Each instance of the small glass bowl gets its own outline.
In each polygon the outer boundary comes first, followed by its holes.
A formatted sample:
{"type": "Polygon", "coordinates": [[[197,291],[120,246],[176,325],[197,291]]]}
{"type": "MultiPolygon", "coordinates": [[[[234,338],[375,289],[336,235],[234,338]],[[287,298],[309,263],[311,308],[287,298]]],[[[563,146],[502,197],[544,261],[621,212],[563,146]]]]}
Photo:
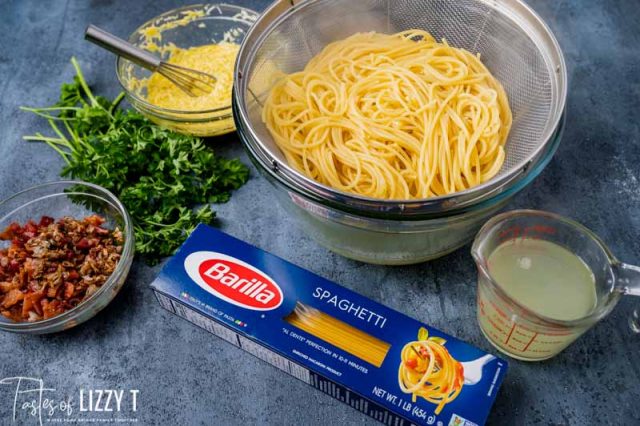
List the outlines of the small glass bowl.
{"type": "MultiPolygon", "coordinates": [[[[248,30],[258,17],[258,13],[253,10],[233,5],[221,4],[206,4],[182,7],[164,13],[146,22],[133,32],[129,38],[129,42],[144,49],[150,33],[162,35],[160,39],[154,38],[153,42],[160,48],[171,44],[183,49],[225,41],[231,43],[240,44],[248,30]]],[[[204,137],[222,135],[235,130],[230,99],[228,105],[216,109],[197,111],[186,111],[167,109],[149,103],[146,99],[146,88],[140,87],[139,82],[149,78],[152,72],[119,57],[116,66],[117,75],[130,103],[140,112],[158,125],[181,133],[204,137]]],[[[169,53],[161,54],[163,60],[168,60],[169,53]]]]}
{"type": "MultiPolygon", "coordinates": [[[[66,216],[82,218],[96,213],[106,219],[105,227],[112,229],[119,227],[123,233],[124,245],[120,260],[111,276],[107,280],[90,298],[72,309],[52,318],[34,322],[14,322],[0,315],[0,330],[30,334],[44,334],[57,332],[71,328],[93,317],[113,299],[122,287],[130,270],[134,255],[134,239],[132,222],[125,208],[113,194],[100,186],[80,181],[60,181],[43,184],[21,191],[0,203],[0,231],[4,229],[13,222],[23,224],[32,219],[37,222],[43,215],[50,216],[56,219],[66,216]]],[[[10,245],[11,241],[0,241],[0,247],[4,248],[10,245]]]]}

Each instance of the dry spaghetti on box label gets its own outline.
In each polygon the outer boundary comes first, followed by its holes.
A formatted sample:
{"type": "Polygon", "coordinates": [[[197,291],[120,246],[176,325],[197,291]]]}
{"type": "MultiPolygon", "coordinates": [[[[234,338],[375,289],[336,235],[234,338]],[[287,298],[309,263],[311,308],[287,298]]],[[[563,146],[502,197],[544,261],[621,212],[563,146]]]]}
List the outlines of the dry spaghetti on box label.
{"type": "Polygon", "coordinates": [[[152,285],[161,306],[331,396],[388,425],[462,425],[479,425],[485,422],[507,368],[506,362],[452,337],[250,245],[204,225],[200,225],[163,269],[152,285]]]}

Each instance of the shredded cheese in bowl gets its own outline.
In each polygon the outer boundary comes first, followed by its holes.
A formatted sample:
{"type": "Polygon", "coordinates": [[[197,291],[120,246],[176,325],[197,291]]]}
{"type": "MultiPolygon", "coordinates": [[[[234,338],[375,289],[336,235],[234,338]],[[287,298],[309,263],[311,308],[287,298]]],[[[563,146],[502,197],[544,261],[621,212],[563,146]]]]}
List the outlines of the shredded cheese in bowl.
{"type": "Polygon", "coordinates": [[[154,73],[148,80],[146,86],[148,95],[146,100],[156,106],[174,110],[187,111],[201,111],[227,107],[231,104],[231,98],[235,60],[239,50],[239,45],[228,43],[221,43],[194,47],[187,49],[176,49],[169,58],[170,63],[207,73],[218,79],[211,93],[202,96],[192,97],[188,95],[159,73],[154,73]]]}
{"type": "Polygon", "coordinates": [[[249,9],[229,4],[200,4],[171,10],[154,18],[142,25],[130,36],[129,41],[142,49],[159,55],[167,62],[211,74],[217,79],[214,89],[210,94],[199,97],[190,97],[158,73],[152,73],[130,61],[119,59],[117,69],[118,77],[132,106],[158,125],[185,134],[206,137],[226,134],[235,130],[231,103],[235,62],[243,37],[260,14],[249,9]]]}

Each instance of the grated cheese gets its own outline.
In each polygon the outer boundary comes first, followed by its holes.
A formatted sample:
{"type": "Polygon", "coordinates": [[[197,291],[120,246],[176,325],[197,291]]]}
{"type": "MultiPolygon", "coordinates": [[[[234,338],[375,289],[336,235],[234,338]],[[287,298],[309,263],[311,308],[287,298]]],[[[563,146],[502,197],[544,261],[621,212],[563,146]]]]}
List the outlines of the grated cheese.
{"type": "Polygon", "coordinates": [[[169,59],[169,63],[178,65],[207,73],[216,77],[217,81],[212,92],[207,95],[196,97],[189,96],[160,74],[155,73],[150,77],[146,86],[148,93],[147,100],[154,105],[165,108],[184,111],[199,111],[226,107],[230,105],[235,61],[239,50],[239,46],[231,43],[221,43],[194,47],[187,49],[176,49],[169,59]]]}

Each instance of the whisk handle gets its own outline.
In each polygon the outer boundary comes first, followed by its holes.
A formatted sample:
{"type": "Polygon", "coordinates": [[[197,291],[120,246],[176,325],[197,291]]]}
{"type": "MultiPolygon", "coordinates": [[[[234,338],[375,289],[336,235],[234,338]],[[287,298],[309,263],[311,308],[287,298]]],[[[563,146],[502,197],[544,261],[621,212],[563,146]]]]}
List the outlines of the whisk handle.
{"type": "Polygon", "coordinates": [[[89,25],[85,32],[85,39],[139,65],[154,72],[160,65],[161,59],[151,53],[139,48],[124,40],[94,25],[89,25]]]}

